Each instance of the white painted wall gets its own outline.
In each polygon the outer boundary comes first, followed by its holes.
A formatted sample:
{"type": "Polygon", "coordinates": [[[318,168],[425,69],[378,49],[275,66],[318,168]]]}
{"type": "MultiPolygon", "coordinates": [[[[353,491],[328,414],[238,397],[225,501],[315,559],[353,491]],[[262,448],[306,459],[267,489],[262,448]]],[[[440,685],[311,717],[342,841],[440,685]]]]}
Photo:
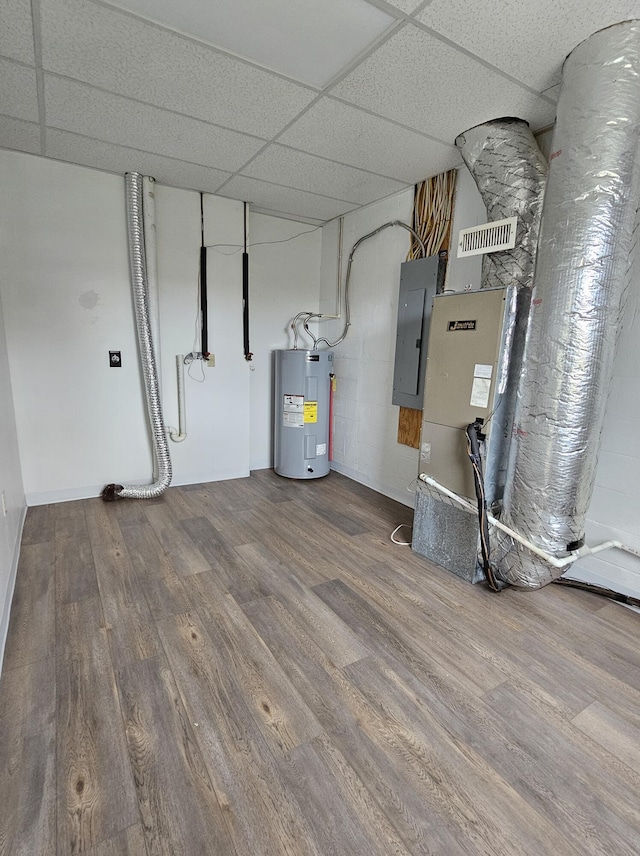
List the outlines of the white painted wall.
{"type": "MultiPolygon", "coordinates": [[[[200,361],[192,363],[185,377],[187,439],[181,443],[170,443],[175,484],[187,484],[248,476],[249,472],[249,368],[244,360],[242,316],[242,262],[240,253],[222,254],[212,247],[207,254],[208,277],[209,350],[215,354],[215,368],[204,367],[200,361]]],[[[200,197],[198,193],[157,186],[156,207],[164,414],[166,423],[177,428],[178,418],[175,355],[201,349],[196,330],[200,242],[200,197]]],[[[208,195],[204,197],[205,245],[224,243],[240,245],[243,235],[243,203],[208,195]]]]}
{"type": "MultiPolygon", "coordinates": [[[[418,474],[418,451],[397,442],[399,408],[391,404],[400,270],[409,248],[409,234],[401,228],[390,228],[361,245],[354,256],[351,278],[351,328],[347,339],[335,349],[335,368],[337,387],[334,402],[334,433],[333,468],[407,505],[413,505],[413,496],[406,488],[418,474]]],[[[346,273],[346,261],[352,246],[358,238],[390,220],[412,221],[413,187],[344,217],[343,250],[344,255],[343,278],[346,273]]],[[[321,274],[321,312],[334,313],[336,304],[337,221],[324,227],[321,274]]],[[[343,325],[341,320],[322,323],[321,330],[331,338],[336,338],[343,325]]]]}
{"type": "Polygon", "coordinates": [[[273,466],[273,350],[291,348],[293,343],[289,322],[300,310],[318,311],[320,283],[320,258],[322,239],[322,230],[297,222],[259,214],[250,214],[249,228],[250,284],[250,345],[254,355],[250,367],[250,469],[267,468],[273,466]]]}
{"type": "MultiPolygon", "coordinates": [[[[123,178],[98,171],[14,152],[0,152],[4,212],[2,293],[5,304],[7,340],[25,488],[29,505],[96,495],[107,482],[150,482],[152,461],[139,368],[129,281],[123,178]],[[109,368],[108,350],[122,350],[122,369],[109,368]]],[[[215,355],[215,369],[195,362],[185,377],[188,438],[181,444],[170,443],[175,485],[247,476],[250,469],[271,466],[272,349],[290,346],[286,324],[300,308],[318,309],[321,231],[287,241],[310,226],[265,215],[250,215],[251,334],[254,362],[244,360],[242,325],[242,274],[243,206],[241,202],[205,194],[205,241],[208,247],[209,348],[215,355]]],[[[165,423],[178,427],[175,355],[200,348],[197,326],[199,248],[200,242],[200,194],[158,185],[156,195],[161,361],[165,423]]]]}
{"type": "MultiPolygon", "coordinates": [[[[151,476],[151,454],[138,361],[129,280],[124,203],[124,178],[15,152],[0,152],[4,210],[2,295],[24,483],[29,504],[96,495],[106,482],[148,482],[151,476]],[[123,368],[109,368],[108,349],[122,350],[123,368]]],[[[223,256],[209,251],[210,348],[216,352],[216,369],[206,369],[204,384],[187,379],[188,439],[181,445],[172,444],[175,484],[249,475],[249,370],[243,358],[241,256],[223,256]]],[[[197,193],[157,187],[157,206],[162,356],[167,422],[177,422],[174,355],[193,348],[197,303],[197,274],[200,239],[200,201],[197,193]]],[[[206,195],[205,200],[206,243],[240,243],[242,239],[242,203],[206,195]]]]}
{"type": "Polygon", "coordinates": [[[469,284],[474,289],[480,288],[482,269],[482,256],[472,256],[457,258],[457,243],[460,230],[487,223],[487,211],[477,187],[475,181],[465,165],[458,169],[451,236],[451,248],[447,268],[445,283],[445,290],[464,291],[469,284]]]}
{"type": "MultiPolygon", "coordinates": [[[[8,625],[11,600],[15,582],[20,540],[26,507],[20,466],[18,445],[5,335],[5,330],[1,298],[0,301],[0,493],[4,494],[6,517],[0,505],[0,667],[2,662],[8,625]]],[[[0,220],[0,234],[4,231],[5,219],[0,220]]]]}

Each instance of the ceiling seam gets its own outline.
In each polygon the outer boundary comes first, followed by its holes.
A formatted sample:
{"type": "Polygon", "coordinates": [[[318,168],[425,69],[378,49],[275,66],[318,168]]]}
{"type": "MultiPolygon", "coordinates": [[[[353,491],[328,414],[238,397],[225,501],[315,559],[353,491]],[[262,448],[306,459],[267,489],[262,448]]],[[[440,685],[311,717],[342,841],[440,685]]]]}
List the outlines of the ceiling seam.
{"type": "Polygon", "coordinates": [[[372,170],[360,167],[318,154],[287,144],[278,142],[274,142],[271,144],[293,151],[339,166],[342,166],[368,175],[406,184],[406,179],[401,178],[376,172],[372,170]]]}
{"type": "MultiPolygon", "coordinates": [[[[221,186],[220,190],[230,182],[232,178],[242,178],[285,189],[318,197],[320,198],[355,206],[357,207],[367,203],[361,203],[354,200],[350,200],[335,196],[329,196],[315,191],[303,190],[299,188],[260,178],[234,173],[234,175],[221,186]]],[[[401,188],[391,192],[400,192],[401,188]]],[[[412,186],[408,183],[407,187],[412,186]]]]}
{"type": "Polygon", "coordinates": [[[399,121],[378,113],[362,105],[358,105],[339,96],[330,93],[326,93],[325,97],[340,103],[353,109],[361,111],[369,115],[381,120],[418,135],[433,142],[449,147],[453,147],[453,142],[431,135],[399,121]]]}
{"type": "MultiPolygon", "coordinates": [[[[252,133],[227,126],[218,124],[209,120],[166,107],[161,107],[154,103],[148,102],[130,95],[124,95],[118,92],[73,77],[49,70],[44,70],[45,75],[77,84],[81,86],[123,99],[136,104],[176,116],[181,118],[185,118],[208,125],[214,128],[227,131],[267,143],[271,141],[269,138],[261,137],[252,133]]],[[[312,104],[318,99],[315,97],[312,104]]]]}
{"type": "Polygon", "coordinates": [[[88,141],[101,143],[145,155],[149,155],[155,157],[160,157],[177,163],[209,170],[213,170],[231,175],[232,173],[228,170],[175,157],[171,155],[162,154],[145,149],[141,149],[122,143],[116,143],[96,137],[74,131],[68,131],[67,129],[58,127],[54,125],[47,125],[49,130],[65,133],[88,141]]]}
{"type": "Polygon", "coordinates": [[[226,50],[194,36],[140,15],[127,9],[113,5],[103,0],[88,0],[90,3],[139,21],[156,29],[173,34],[179,38],[193,43],[232,60],[267,74],[277,77],[303,89],[318,93],[322,91],[320,87],[304,82],[242,56],[226,50]]]}
{"type": "Polygon", "coordinates": [[[402,30],[406,26],[410,19],[403,18],[398,20],[388,29],[350,62],[335,76],[323,87],[322,94],[326,94],[346,77],[350,74],[376,51],[402,30]]]}
{"type": "Polygon", "coordinates": [[[36,88],[38,111],[38,121],[40,129],[40,154],[45,156],[46,150],[46,113],[44,93],[44,77],[42,65],[41,15],[40,6],[40,0],[31,0],[31,12],[35,70],[36,82],[36,88]]]}
{"type": "Polygon", "coordinates": [[[413,19],[413,24],[418,28],[445,44],[479,63],[500,76],[530,93],[546,101],[555,106],[556,102],[539,91],[513,76],[459,44],[450,39],[417,19],[413,19]]]}
{"type": "MultiPolygon", "coordinates": [[[[234,172],[216,167],[144,149],[137,148],[123,143],[116,143],[97,137],[72,131],[52,125],[47,125],[50,130],[68,134],[92,142],[101,143],[140,154],[154,157],[158,157],[188,166],[228,174],[224,180],[225,184],[235,176],[264,181],[254,176],[247,175],[241,172],[252,162],[253,158],[240,169],[234,172]]],[[[278,146],[333,164],[364,173],[374,177],[397,182],[401,184],[409,186],[406,179],[380,173],[341,161],[329,158],[289,145],[277,143],[278,146]]],[[[276,182],[269,182],[276,185],[311,193],[315,192],[276,182]]],[[[0,113],[0,117],[16,119],[8,114],[0,113]]],[[[272,144],[268,143],[261,151],[265,151],[272,144]]],[[[18,120],[31,124],[37,124],[26,120],[18,120]]],[[[347,201],[334,197],[326,197],[347,201]]]]}

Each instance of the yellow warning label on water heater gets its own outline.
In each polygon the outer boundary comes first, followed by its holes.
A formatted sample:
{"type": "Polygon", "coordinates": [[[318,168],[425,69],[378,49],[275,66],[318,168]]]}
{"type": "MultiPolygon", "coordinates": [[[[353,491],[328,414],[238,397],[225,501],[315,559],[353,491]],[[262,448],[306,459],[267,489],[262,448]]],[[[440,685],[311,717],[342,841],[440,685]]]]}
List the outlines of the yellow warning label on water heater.
{"type": "Polygon", "coordinates": [[[317,411],[318,405],[317,401],[304,401],[304,423],[317,423],[317,411]]]}

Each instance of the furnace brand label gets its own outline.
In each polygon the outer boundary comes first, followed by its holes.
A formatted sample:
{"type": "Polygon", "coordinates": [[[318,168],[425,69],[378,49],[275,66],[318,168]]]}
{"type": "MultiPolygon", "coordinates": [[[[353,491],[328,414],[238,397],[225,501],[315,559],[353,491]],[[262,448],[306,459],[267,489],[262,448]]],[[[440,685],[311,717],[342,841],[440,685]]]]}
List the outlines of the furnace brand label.
{"type": "Polygon", "coordinates": [[[283,394],[283,426],[290,427],[304,427],[305,417],[305,407],[304,396],[300,395],[295,395],[283,394]]]}
{"type": "Polygon", "coordinates": [[[448,331],[469,331],[476,330],[477,320],[460,320],[456,321],[448,321],[448,331]]]}

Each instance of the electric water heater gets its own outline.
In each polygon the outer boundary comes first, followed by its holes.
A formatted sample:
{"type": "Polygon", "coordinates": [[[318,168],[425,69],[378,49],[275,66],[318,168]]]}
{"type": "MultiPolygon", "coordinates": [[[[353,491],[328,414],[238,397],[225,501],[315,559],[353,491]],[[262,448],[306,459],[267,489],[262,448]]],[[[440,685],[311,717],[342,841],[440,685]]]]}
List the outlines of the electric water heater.
{"type": "Polygon", "coordinates": [[[317,351],[296,349],[275,351],[275,389],[274,468],[276,473],[284,477],[302,479],[318,478],[327,475],[330,469],[329,451],[331,379],[333,368],[333,353],[329,351],[317,351]]]}

